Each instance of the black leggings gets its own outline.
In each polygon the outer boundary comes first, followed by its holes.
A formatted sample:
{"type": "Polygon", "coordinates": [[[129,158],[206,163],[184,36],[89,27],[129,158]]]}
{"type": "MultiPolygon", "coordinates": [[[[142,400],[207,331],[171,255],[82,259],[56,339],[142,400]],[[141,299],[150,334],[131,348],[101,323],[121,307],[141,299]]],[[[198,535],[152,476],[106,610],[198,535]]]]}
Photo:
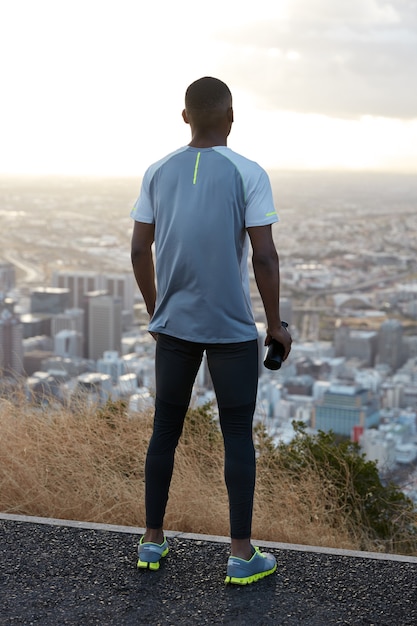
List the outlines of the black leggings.
{"type": "Polygon", "coordinates": [[[175,450],[182,432],[184,420],[190,401],[193,386],[205,349],[218,405],[221,430],[223,435],[225,451],[225,461],[224,472],[229,501],[231,539],[245,539],[251,536],[252,513],[255,482],[255,453],[252,434],[252,426],[256,400],[258,377],[258,349],[256,340],[238,343],[218,344],[203,344],[185,341],[167,335],[159,334],[156,349],[156,393],[154,427],[147,454],[145,466],[145,482],[146,524],[149,529],[162,528],[173,470],[175,450]]]}

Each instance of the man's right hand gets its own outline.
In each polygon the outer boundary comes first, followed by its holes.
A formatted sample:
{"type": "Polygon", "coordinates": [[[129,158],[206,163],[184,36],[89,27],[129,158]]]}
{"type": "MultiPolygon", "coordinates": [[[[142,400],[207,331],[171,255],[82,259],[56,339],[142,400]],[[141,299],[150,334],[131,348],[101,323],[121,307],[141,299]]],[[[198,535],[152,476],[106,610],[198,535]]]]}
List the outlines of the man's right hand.
{"type": "Polygon", "coordinates": [[[291,350],[292,338],[290,333],[287,328],[283,326],[279,326],[278,328],[274,329],[267,329],[267,333],[265,341],[265,346],[267,346],[274,340],[283,345],[284,349],[283,361],[286,360],[291,350]]]}

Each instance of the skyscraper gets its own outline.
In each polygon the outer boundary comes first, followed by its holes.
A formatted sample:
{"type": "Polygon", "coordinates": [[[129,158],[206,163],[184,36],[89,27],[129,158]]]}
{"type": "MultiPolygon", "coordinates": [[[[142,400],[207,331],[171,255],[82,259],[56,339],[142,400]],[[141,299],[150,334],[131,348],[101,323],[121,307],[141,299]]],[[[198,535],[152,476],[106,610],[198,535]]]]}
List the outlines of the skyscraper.
{"type": "Polygon", "coordinates": [[[133,272],[117,274],[111,274],[104,276],[104,287],[110,296],[120,297],[122,301],[122,325],[123,329],[128,329],[131,325],[133,321],[134,301],[134,279],[133,272]]]}
{"type": "Polygon", "coordinates": [[[0,302],[0,375],[18,375],[23,373],[23,327],[18,316],[9,308],[3,307],[0,302]]]}
{"type": "Polygon", "coordinates": [[[31,313],[52,314],[59,314],[64,312],[69,305],[70,296],[70,292],[68,288],[42,287],[32,290],[31,295],[31,313]]]}
{"type": "Polygon", "coordinates": [[[127,373],[126,363],[119,355],[118,351],[104,351],[103,356],[97,360],[97,372],[104,374],[111,375],[112,381],[116,386],[120,377],[121,376],[127,373]]]}
{"type": "Polygon", "coordinates": [[[375,357],[377,349],[377,343],[378,337],[376,331],[359,330],[353,329],[343,324],[336,326],[334,341],[336,356],[343,356],[349,359],[356,358],[367,366],[373,367],[375,363],[375,357]]]}
{"type": "Polygon", "coordinates": [[[395,319],[391,319],[382,323],[378,335],[378,362],[389,365],[394,373],[404,362],[403,333],[402,323],[395,319]]]}
{"type": "Polygon", "coordinates": [[[102,357],[105,351],[116,351],[121,353],[122,319],[122,302],[121,298],[107,295],[96,295],[98,296],[89,298],[88,315],[88,358],[96,360],[102,357]]]}
{"type": "Polygon", "coordinates": [[[10,263],[6,262],[0,262],[0,293],[6,294],[15,287],[15,270],[14,266],[10,263]]]}
{"type": "Polygon", "coordinates": [[[351,385],[340,383],[333,383],[327,391],[325,391],[321,399],[316,402],[313,416],[312,425],[315,429],[326,431],[333,431],[334,433],[350,437],[355,426],[360,426],[366,428],[378,425],[379,421],[379,413],[376,396],[368,389],[361,388],[355,385],[351,385]]]}
{"type": "Polygon", "coordinates": [[[84,333],[84,309],[76,309],[66,309],[64,313],[58,314],[53,317],[51,321],[51,334],[53,338],[58,332],[64,330],[73,330],[78,332],[82,334],[84,333]]]}
{"type": "Polygon", "coordinates": [[[103,288],[107,291],[109,295],[120,297],[122,300],[123,311],[127,311],[132,315],[134,302],[134,292],[135,286],[133,272],[128,272],[130,273],[110,274],[104,276],[103,288]]]}
{"type": "Polygon", "coordinates": [[[70,296],[68,306],[70,308],[82,308],[84,301],[84,295],[89,292],[103,289],[103,277],[96,272],[90,271],[83,272],[77,271],[60,271],[58,272],[54,272],[52,279],[53,287],[66,288],[70,290],[70,296]]]}
{"type": "Polygon", "coordinates": [[[58,332],[54,337],[54,354],[61,357],[78,358],[82,357],[83,353],[83,345],[82,334],[74,330],[65,329],[58,332]]]}

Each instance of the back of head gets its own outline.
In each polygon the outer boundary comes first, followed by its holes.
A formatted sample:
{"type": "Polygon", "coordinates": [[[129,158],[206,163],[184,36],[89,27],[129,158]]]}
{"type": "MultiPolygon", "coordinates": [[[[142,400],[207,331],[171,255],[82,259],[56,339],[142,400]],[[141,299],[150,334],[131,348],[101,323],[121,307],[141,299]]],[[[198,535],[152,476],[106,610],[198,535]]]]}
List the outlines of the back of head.
{"type": "Polygon", "coordinates": [[[188,113],[198,117],[209,114],[213,112],[218,112],[227,110],[231,105],[232,96],[228,87],[225,83],[218,79],[210,77],[204,77],[195,81],[187,88],[185,96],[185,108],[188,113]]]}

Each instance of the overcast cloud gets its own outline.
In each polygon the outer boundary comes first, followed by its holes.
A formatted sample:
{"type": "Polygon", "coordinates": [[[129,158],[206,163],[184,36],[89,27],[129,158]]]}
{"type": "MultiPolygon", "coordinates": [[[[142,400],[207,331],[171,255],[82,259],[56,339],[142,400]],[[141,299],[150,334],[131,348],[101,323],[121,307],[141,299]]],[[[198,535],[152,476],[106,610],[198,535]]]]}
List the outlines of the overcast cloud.
{"type": "Polygon", "coordinates": [[[234,86],[255,92],[261,105],[266,108],[327,115],[346,118],[367,115],[408,119],[417,118],[417,0],[291,0],[286,17],[263,22],[254,18],[251,24],[222,30],[219,35],[227,47],[228,53],[221,63],[228,75],[233,75],[234,86]]]}

